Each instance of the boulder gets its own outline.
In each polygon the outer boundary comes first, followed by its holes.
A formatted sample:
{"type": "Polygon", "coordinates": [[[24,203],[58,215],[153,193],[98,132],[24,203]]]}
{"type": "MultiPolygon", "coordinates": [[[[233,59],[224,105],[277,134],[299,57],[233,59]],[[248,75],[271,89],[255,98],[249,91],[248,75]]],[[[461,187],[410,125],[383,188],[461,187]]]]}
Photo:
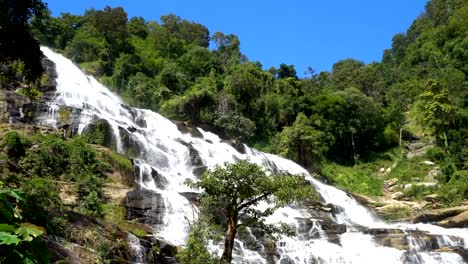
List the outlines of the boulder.
{"type": "Polygon", "coordinates": [[[467,228],[468,226],[468,211],[466,211],[464,212],[459,214],[446,220],[442,221],[441,220],[438,224],[445,227],[454,228],[467,228]]]}
{"type": "Polygon", "coordinates": [[[391,195],[391,199],[399,200],[400,199],[404,197],[404,194],[401,192],[396,192],[391,195]]]}
{"type": "Polygon", "coordinates": [[[246,153],[246,149],[244,144],[241,142],[237,140],[230,140],[226,142],[230,145],[240,153],[244,154],[246,153]]]}
{"type": "Polygon", "coordinates": [[[429,188],[435,190],[439,188],[439,185],[437,183],[433,182],[419,182],[415,183],[409,184],[404,185],[404,190],[406,191],[410,191],[413,187],[413,186],[429,188]]]}
{"type": "Polygon", "coordinates": [[[430,202],[434,203],[437,202],[440,196],[437,194],[430,194],[432,195],[428,195],[424,197],[424,200],[430,202]]]}
{"type": "Polygon", "coordinates": [[[431,166],[435,165],[435,163],[431,161],[427,160],[423,161],[420,163],[426,165],[431,166]]]}
{"type": "Polygon", "coordinates": [[[347,231],[347,229],[346,225],[342,224],[338,224],[333,222],[322,222],[321,224],[321,228],[327,235],[328,240],[329,242],[339,244],[340,242],[340,238],[339,236],[347,231]]]}
{"type": "Polygon", "coordinates": [[[192,137],[199,138],[203,138],[203,134],[198,130],[198,128],[191,126],[188,123],[184,122],[177,122],[175,123],[179,131],[184,134],[190,133],[192,137]]]}
{"type": "Polygon", "coordinates": [[[434,167],[436,168],[431,169],[428,173],[425,178],[426,181],[435,182],[438,180],[438,177],[441,173],[441,171],[439,167],[434,167]]]}
{"type": "Polygon", "coordinates": [[[386,186],[389,187],[395,186],[398,183],[399,179],[397,178],[394,178],[387,180],[385,183],[386,186]]]}
{"type": "Polygon", "coordinates": [[[137,219],[139,223],[156,224],[163,224],[163,219],[162,219],[165,209],[164,202],[160,194],[147,190],[135,190],[128,192],[125,199],[126,214],[126,219],[130,220],[137,219]]]}
{"type": "Polygon", "coordinates": [[[427,222],[438,222],[446,219],[447,218],[453,217],[461,214],[467,211],[468,211],[468,206],[458,206],[460,207],[455,207],[449,208],[439,209],[428,211],[426,211],[421,214],[413,219],[413,222],[417,223],[420,222],[426,223],[427,222]]]}

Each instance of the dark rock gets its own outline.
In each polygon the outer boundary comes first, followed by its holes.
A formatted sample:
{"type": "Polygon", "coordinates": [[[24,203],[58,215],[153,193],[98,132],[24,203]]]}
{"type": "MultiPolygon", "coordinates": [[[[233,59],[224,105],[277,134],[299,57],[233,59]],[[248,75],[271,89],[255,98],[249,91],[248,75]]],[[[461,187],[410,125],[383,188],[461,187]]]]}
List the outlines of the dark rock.
{"type": "Polygon", "coordinates": [[[204,166],[203,161],[198,151],[190,144],[188,147],[189,149],[190,160],[192,165],[195,166],[204,166]]]}
{"type": "Polygon", "coordinates": [[[136,132],[138,130],[134,127],[128,127],[127,130],[132,133],[136,132]]]}
{"type": "Polygon", "coordinates": [[[460,255],[466,264],[467,262],[468,264],[468,249],[462,248],[457,248],[453,250],[455,251],[454,252],[460,255]]]}
{"type": "Polygon", "coordinates": [[[347,229],[346,225],[340,224],[335,223],[330,221],[324,221],[326,222],[321,222],[321,228],[327,235],[328,241],[332,243],[334,243],[340,245],[340,238],[339,236],[347,231],[347,229]]]}
{"type": "Polygon", "coordinates": [[[140,145],[140,141],[135,140],[129,132],[129,131],[119,126],[119,134],[121,143],[123,150],[127,156],[132,157],[138,157],[142,155],[142,146],[140,145]]]}
{"type": "Polygon", "coordinates": [[[189,153],[190,161],[193,167],[193,171],[194,175],[198,176],[202,174],[206,169],[206,165],[205,167],[204,164],[200,154],[193,146],[193,145],[182,140],[178,140],[178,142],[187,147],[189,151],[189,153]]]}
{"type": "Polygon", "coordinates": [[[198,198],[199,194],[194,192],[181,192],[179,193],[182,197],[183,196],[192,203],[194,203],[198,202],[198,198]]]}
{"type": "Polygon", "coordinates": [[[168,183],[167,179],[162,175],[157,172],[154,168],[151,168],[151,175],[154,181],[157,188],[161,189],[165,189],[165,187],[168,183]]]}
{"type": "Polygon", "coordinates": [[[468,206],[457,206],[459,207],[446,208],[433,210],[424,212],[418,216],[414,218],[413,222],[417,223],[420,222],[426,223],[427,222],[436,222],[441,221],[448,218],[453,217],[462,213],[466,211],[468,211],[468,206]]]}
{"type": "Polygon", "coordinates": [[[46,82],[41,84],[39,88],[40,91],[44,93],[54,91],[56,90],[57,82],[56,83],[57,73],[55,63],[48,59],[44,57],[42,60],[42,64],[46,74],[47,75],[46,82]]]}
{"type": "Polygon", "coordinates": [[[175,123],[179,131],[184,134],[190,133],[193,137],[198,138],[203,138],[203,137],[202,133],[198,130],[198,128],[190,126],[190,125],[185,122],[177,122],[175,123]]]}
{"type": "Polygon", "coordinates": [[[280,262],[278,263],[281,264],[295,264],[295,261],[294,261],[288,257],[287,256],[283,258],[282,258],[280,262]]]}
{"type": "Polygon", "coordinates": [[[415,251],[407,251],[405,252],[404,252],[402,257],[401,260],[403,264],[410,264],[419,263],[423,263],[423,259],[419,253],[415,251]]]}
{"type": "Polygon", "coordinates": [[[161,240],[157,240],[157,244],[156,245],[158,246],[160,250],[160,254],[166,257],[175,257],[177,253],[177,247],[173,245],[168,242],[161,240]]]}
{"type": "Polygon", "coordinates": [[[121,103],[121,107],[128,111],[134,120],[137,116],[138,116],[138,114],[137,110],[129,106],[122,104],[121,103]]]}
{"type": "Polygon", "coordinates": [[[155,224],[163,224],[162,218],[165,210],[164,202],[160,194],[153,192],[149,190],[142,190],[134,190],[127,193],[125,201],[126,212],[127,212],[126,218],[130,220],[137,219],[140,223],[155,224]]]}
{"type": "Polygon", "coordinates": [[[327,263],[326,261],[319,257],[311,256],[309,260],[308,264],[323,264],[327,263]]]}
{"type": "Polygon", "coordinates": [[[144,118],[142,117],[138,117],[135,119],[135,123],[139,126],[143,128],[146,128],[147,126],[147,124],[144,118]]]}
{"type": "Polygon", "coordinates": [[[230,145],[240,153],[245,154],[246,152],[245,145],[241,142],[237,140],[230,140],[226,142],[230,145]]]}
{"type": "Polygon", "coordinates": [[[379,228],[378,228],[371,228],[364,230],[363,233],[368,234],[375,235],[373,236],[381,235],[398,234],[405,234],[402,230],[398,229],[379,228]]]}

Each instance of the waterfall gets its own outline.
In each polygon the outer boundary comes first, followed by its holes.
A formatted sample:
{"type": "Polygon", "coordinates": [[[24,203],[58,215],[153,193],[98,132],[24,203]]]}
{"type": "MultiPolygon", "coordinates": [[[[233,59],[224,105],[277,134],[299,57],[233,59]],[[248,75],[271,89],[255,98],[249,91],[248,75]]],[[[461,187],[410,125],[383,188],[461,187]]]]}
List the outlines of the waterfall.
{"type": "Polygon", "coordinates": [[[144,255],[144,248],[141,246],[140,241],[136,236],[130,233],[128,233],[128,237],[127,238],[130,250],[131,256],[130,263],[135,264],[144,264],[146,263],[144,255]]]}
{"type": "MultiPolygon", "coordinates": [[[[151,204],[157,209],[158,217],[152,223],[155,236],[176,245],[183,246],[187,238],[189,223],[197,218],[198,210],[190,201],[190,195],[200,192],[187,187],[184,183],[187,179],[195,180],[201,171],[226,162],[234,162],[241,159],[247,159],[271,170],[304,175],[326,202],[341,209],[327,214],[333,221],[333,227],[341,230],[332,236],[324,232],[325,225],[316,219],[307,205],[292,205],[278,210],[266,220],[271,223],[284,222],[296,228],[297,237],[280,237],[273,249],[266,249],[260,238],[252,231],[236,241],[234,259],[235,263],[328,263],[464,263],[461,256],[452,252],[440,252],[433,249],[452,247],[464,250],[468,249],[468,229],[447,229],[429,224],[385,223],[343,191],[323,183],[311,177],[305,169],[293,162],[275,155],[260,152],[247,146],[240,152],[214,134],[198,128],[196,133],[182,133],[178,126],[155,112],[125,106],[120,98],[111,92],[92,77],[85,74],[69,60],[43,46],[42,52],[57,65],[57,89],[55,99],[49,103],[49,113],[40,123],[50,126],[58,126],[58,109],[63,106],[79,109],[77,132],[81,133],[96,120],[106,120],[113,132],[116,148],[119,152],[132,156],[136,169],[135,181],[140,189],[153,194],[151,204]],[[379,242],[378,232],[388,232],[398,238],[402,238],[404,245],[398,249],[379,242]],[[434,238],[430,248],[419,238],[421,236],[434,238]],[[128,151],[130,143],[138,151],[128,151]]],[[[138,252],[136,242],[130,235],[129,244],[138,252]]],[[[208,246],[215,251],[220,249],[218,245],[210,242],[208,246]]]]}

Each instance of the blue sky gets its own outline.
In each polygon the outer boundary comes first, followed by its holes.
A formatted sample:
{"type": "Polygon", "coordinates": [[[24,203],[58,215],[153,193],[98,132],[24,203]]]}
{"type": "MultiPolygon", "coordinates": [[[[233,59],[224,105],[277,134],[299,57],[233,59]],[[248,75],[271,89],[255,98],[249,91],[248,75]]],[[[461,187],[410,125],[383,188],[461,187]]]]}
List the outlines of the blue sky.
{"type": "Polygon", "coordinates": [[[83,14],[84,10],[91,8],[101,9],[106,6],[123,6],[130,16],[141,16],[148,20],[158,20],[161,15],[173,13],[185,19],[201,23],[209,29],[211,34],[218,31],[239,36],[241,43],[241,50],[250,60],[260,61],[265,69],[283,63],[295,65],[298,75],[302,75],[309,65],[317,71],[329,70],[336,61],[347,58],[355,58],[368,63],[381,60],[383,50],[390,47],[392,36],[397,33],[406,31],[416,17],[423,12],[427,0],[319,0],[292,0],[288,1],[270,0],[242,0],[228,1],[200,0],[196,1],[184,0],[105,0],[85,1],[45,0],[55,17],[64,12],[83,14]]]}

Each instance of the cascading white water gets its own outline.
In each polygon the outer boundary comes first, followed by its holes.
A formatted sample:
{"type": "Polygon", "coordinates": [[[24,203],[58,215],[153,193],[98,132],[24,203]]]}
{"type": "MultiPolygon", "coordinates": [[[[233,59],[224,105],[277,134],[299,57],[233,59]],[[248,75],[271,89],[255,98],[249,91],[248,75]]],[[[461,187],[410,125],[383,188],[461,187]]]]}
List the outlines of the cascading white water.
{"type": "MultiPolygon", "coordinates": [[[[43,46],[42,50],[47,57],[56,64],[57,74],[57,96],[50,104],[48,117],[43,120],[43,124],[54,126],[58,120],[57,113],[61,105],[80,109],[78,133],[81,133],[93,120],[103,119],[108,122],[114,133],[116,140],[116,147],[119,152],[125,152],[120,131],[125,131],[131,138],[133,143],[138,145],[139,153],[134,153],[135,165],[140,169],[135,181],[141,188],[160,194],[163,208],[161,223],[154,226],[155,235],[176,245],[184,245],[188,231],[188,222],[196,219],[198,211],[183,194],[197,192],[187,187],[184,183],[187,179],[195,180],[193,153],[200,157],[202,165],[211,168],[217,165],[242,159],[248,159],[269,169],[288,173],[305,175],[326,202],[336,205],[343,210],[332,216],[338,224],[346,225],[348,231],[339,236],[339,243],[332,243],[307,208],[297,207],[286,207],[278,210],[267,221],[272,222],[284,222],[301,229],[300,220],[312,220],[311,228],[293,238],[283,237],[277,242],[275,258],[266,259],[263,247],[259,250],[247,249],[243,241],[237,241],[234,260],[238,263],[265,263],[269,262],[290,263],[464,263],[459,254],[436,252],[424,250],[412,233],[421,232],[437,236],[439,247],[452,246],[468,248],[468,229],[447,229],[427,224],[414,224],[402,223],[388,224],[379,219],[344,192],[314,179],[300,166],[289,160],[271,154],[263,153],[245,146],[245,153],[241,153],[212,133],[198,129],[202,135],[196,138],[189,133],[181,133],[175,124],[156,113],[147,110],[132,108],[122,105],[121,99],[113,94],[92,77],[86,75],[68,59],[43,46]],[[371,234],[360,232],[364,229],[378,229],[400,230],[408,235],[409,251],[379,245],[371,234]],[[157,175],[157,180],[151,176],[154,170],[157,175]]],[[[217,244],[209,247],[216,248],[217,244]]]]}
{"type": "Polygon", "coordinates": [[[139,238],[134,235],[130,233],[128,233],[128,242],[132,257],[133,258],[129,261],[133,264],[146,264],[143,247],[141,246],[139,238]]]}

